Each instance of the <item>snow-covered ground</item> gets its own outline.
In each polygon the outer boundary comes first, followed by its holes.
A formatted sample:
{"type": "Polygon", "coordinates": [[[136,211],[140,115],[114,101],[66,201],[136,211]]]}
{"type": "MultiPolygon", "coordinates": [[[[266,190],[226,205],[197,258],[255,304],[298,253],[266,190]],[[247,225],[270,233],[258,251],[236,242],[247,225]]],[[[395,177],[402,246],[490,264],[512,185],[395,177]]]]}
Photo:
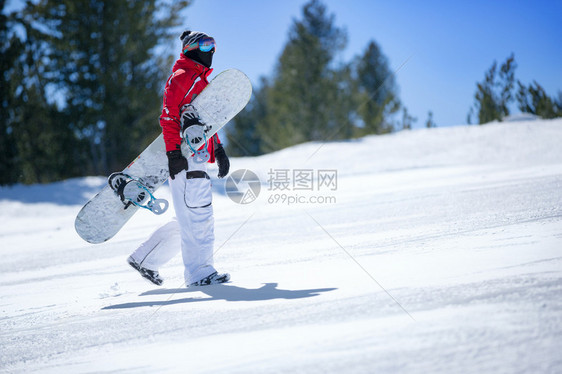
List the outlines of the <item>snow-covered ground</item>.
{"type": "MultiPolygon", "coordinates": [[[[181,256],[160,270],[165,279],[164,287],[151,286],[125,263],[127,257],[156,227],[173,217],[173,210],[160,217],[141,211],[114,238],[104,244],[88,245],[74,233],[73,221],[81,206],[106,182],[99,176],[40,186],[0,188],[0,371],[9,373],[174,372],[188,373],[341,372],[395,373],[562,373],[562,119],[418,130],[343,142],[309,143],[260,157],[232,159],[232,170],[251,169],[263,181],[258,199],[250,204],[237,205],[224,194],[224,181],[215,180],[216,267],[232,274],[232,283],[191,290],[183,287],[181,256]]],[[[156,195],[171,198],[167,186],[156,195]]]]}

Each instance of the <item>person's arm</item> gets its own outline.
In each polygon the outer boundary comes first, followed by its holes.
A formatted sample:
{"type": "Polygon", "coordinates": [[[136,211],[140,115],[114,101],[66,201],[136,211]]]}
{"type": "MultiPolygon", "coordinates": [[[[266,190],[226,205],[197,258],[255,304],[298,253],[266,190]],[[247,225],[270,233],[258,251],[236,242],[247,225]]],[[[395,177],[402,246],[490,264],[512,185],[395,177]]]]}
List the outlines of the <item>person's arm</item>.
{"type": "Polygon", "coordinates": [[[162,131],[167,152],[181,149],[180,148],[181,140],[180,133],[181,127],[180,104],[187,90],[185,87],[185,72],[182,70],[178,70],[168,80],[164,94],[162,115],[160,117],[160,126],[162,127],[162,131]]]}
{"type": "Polygon", "coordinates": [[[164,139],[168,161],[169,174],[172,179],[180,172],[188,169],[188,164],[186,159],[181,152],[181,144],[180,129],[181,123],[179,106],[183,97],[183,79],[185,75],[182,70],[178,70],[168,80],[164,94],[163,109],[160,119],[160,123],[164,139]]]}

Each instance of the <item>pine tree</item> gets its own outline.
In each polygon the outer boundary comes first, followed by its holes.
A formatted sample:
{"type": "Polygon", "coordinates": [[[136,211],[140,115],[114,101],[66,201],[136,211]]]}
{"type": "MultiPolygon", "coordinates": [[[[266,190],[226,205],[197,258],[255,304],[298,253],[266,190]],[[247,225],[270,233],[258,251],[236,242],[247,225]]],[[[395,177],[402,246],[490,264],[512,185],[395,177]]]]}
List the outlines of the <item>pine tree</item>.
{"type": "Polygon", "coordinates": [[[518,91],[516,95],[519,109],[524,113],[529,113],[534,114],[546,119],[554,118],[562,116],[562,107],[554,98],[550,98],[546,93],[543,87],[535,81],[528,86],[523,85],[519,80],[518,83],[518,91]]]}
{"type": "MultiPolygon", "coordinates": [[[[248,106],[234,121],[234,126],[227,130],[231,155],[254,155],[273,151],[307,141],[320,141],[345,139],[370,133],[383,133],[392,131],[394,127],[390,117],[401,108],[394,76],[385,57],[376,42],[371,41],[362,56],[355,57],[350,63],[343,63],[336,58],[345,47],[347,38],[345,30],[335,26],[334,16],[329,14],[325,6],[318,0],[311,0],[303,8],[302,19],[294,21],[289,31],[289,39],[283,50],[273,75],[270,79],[263,79],[260,87],[254,91],[254,97],[248,106]]],[[[409,127],[415,119],[409,115],[405,119],[409,127]]]]}
{"type": "Polygon", "coordinates": [[[153,48],[171,37],[170,28],[178,24],[178,10],[187,5],[187,1],[124,0],[114,1],[90,0],[42,0],[35,5],[28,4],[25,14],[43,26],[34,30],[50,45],[44,57],[48,62],[44,75],[64,99],[64,111],[69,121],[68,126],[88,144],[91,169],[86,172],[104,174],[120,169],[140,152],[160,131],[156,121],[161,107],[160,91],[166,76],[165,71],[153,55],[153,48]]]}
{"type": "Polygon", "coordinates": [[[404,130],[411,130],[414,123],[417,122],[417,118],[412,116],[411,116],[406,107],[402,107],[402,113],[401,128],[404,130]]]}
{"type": "Polygon", "coordinates": [[[13,118],[11,111],[15,104],[13,97],[15,93],[14,86],[12,79],[15,73],[14,69],[22,47],[20,40],[10,30],[9,24],[13,22],[8,15],[4,14],[5,0],[0,0],[0,70],[3,74],[0,74],[0,185],[16,183],[18,179],[18,175],[19,163],[17,159],[17,153],[13,131],[13,118]]]}
{"type": "Polygon", "coordinates": [[[499,75],[499,80],[497,84],[500,90],[499,97],[499,106],[502,119],[510,114],[508,106],[513,100],[513,91],[515,83],[515,70],[517,66],[513,54],[507,58],[500,68],[499,75]]]}
{"type": "Polygon", "coordinates": [[[427,129],[428,128],[433,128],[437,127],[433,119],[433,112],[431,111],[428,112],[428,117],[425,123],[427,129]]]}
{"type": "Polygon", "coordinates": [[[254,89],[254,93],[251,100],[243,111],[236,116],[233,120],[233,124],[226,127],[226,133],[228,141],[228,154],[234,156],[253,156],[261,154],[262,142],[266,141],[264,135],[258,132],[258,124],[265,118],[267,113],[266,98],[266,93],[269,88],[266,78],[262,78],[260,86],[254,89]]]}
{"type": "MultiPolygon", "coordinates": [[[[509,115],[509,105],[513,98],[512,93],[515,83],[514,72],[517,66],[515,61],[513,53],[501,66],[497,72],[497,62],[494,62],[489,70],[485,74],[484,82],[477,83],[477,91],[475,94],[475,102],[474,107],[477,114],[479,125],[497,120],[500,121],[505,117],[509,115]]],[[[469,116],[473,113],[471,109],[469,116]]]]}
{"type": "Polygon", "coordinates": [[[335,109],[338,104],[333,95],[338,89],[338,83],[334,78],[334,70],[332,66],[335,56],[345,47],[346,33],[334,25],[334,16],[327,14],[326,7],[316,0],[312,0],[303,7],[303,19],[294,21],[289,33],[289,40],[282,53],[270,87],[264,91],[267,109],[266,117],[257,123],[257,130],[265,140],[261,145],[262,152],[268,152],[310,140],[323,140],[331,133],[335,133],[335,138],[342,136],[336,132],[341,125],[336,122],[338,117],[335,109]]]}
{"type": "Polygon", "coordinates": [[[389,119],[391,115],[398,111],[401,105],[398,96],[394,74],[390,69],[388,60],[381,50],[379,46],[375,41],[371,41],[368,46],[363,56],[359,58],[356,70],[357,85],[360,93],[358,106],[358,110],[364,124],[364,132],[379,134],[390,132],[393,130],[393,126],[389,119]]]}
{"type": "Polygon", "coordinates": [[[495,61],[490,69],[486,74],[483,82],[477,84],[477,91],[475,96],[478,120],[479,124],[487,123],[496,120],[501,120],[500,110],[494,97],[494,91],[497,63],[495,61]]]}
{"type": "Polygon", "coordinates": [[[71,130],[64,126],[65,122],[55,103],[48,101],[49,89],[45,75],[45,62],[44,58],[47,45],[43,39],[38,36],[34,29],[34,19],[27,18],[18,13],[13,13],[7,16],[9,27],[5,29],[7,35],[4,64],[3,75],[5,82],[2,86],[2,128],[2,134],[7,136],[2,138],[2,158],[8,160],[2,167],[7,169],[2,173],[2,184],[20,182],[27,183],[48,182],[66,177],[76,172],[78,163],[77,149],[79,148],[75,137],[71,130]]]}
{"type": "Polygon", "coordinates": [[[356,109],[361,107],[362,102],[358,102],[359,96],[359,91],[357,81],[353,76],[353,69],[350,63],[332,71],[330,79],[337,84],[337,88],[328,92],[328,102],[332,103],[333,117],[335,128],[330,129],[330,132],[324,135],[323,140],[342,139],[347,139],[361,135],[358,130],[359,129],[360,119],[356,109]]]}

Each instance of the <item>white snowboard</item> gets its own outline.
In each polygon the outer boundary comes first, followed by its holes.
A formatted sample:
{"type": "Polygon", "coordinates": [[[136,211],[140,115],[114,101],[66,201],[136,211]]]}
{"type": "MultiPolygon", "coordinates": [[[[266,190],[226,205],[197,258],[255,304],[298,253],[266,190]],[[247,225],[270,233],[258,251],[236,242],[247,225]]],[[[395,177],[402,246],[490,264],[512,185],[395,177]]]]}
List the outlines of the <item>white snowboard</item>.
{"type": "MultiPolygon", "coordinates": [[[[252,87],[250,82],[245,74],[235,69],[229,69],[217,75],[201,93],[193,100],[192,104],[197,110],[203,123],[211,127],[206,134],[208,139],[227,123],[245,107],[251,97],[252,87]]],[[[108,185],[86,203],[77,216],[75,222],[76,232],[86,241],[95,244],[105,242],[114,236],[133,215],[140,208],[132,204],[125,205],[114,191],[108,185]]],[[[132,162],[122,172],[141,181],[152,193],[167,180],[169,173],[164,141],[161,134],[132,162]]],[[[182,141],[182,153],[192,155],[191,151],[182,141]]],[[[197,149],[205,142],[203,140],[192,148],[197,149]]]]}

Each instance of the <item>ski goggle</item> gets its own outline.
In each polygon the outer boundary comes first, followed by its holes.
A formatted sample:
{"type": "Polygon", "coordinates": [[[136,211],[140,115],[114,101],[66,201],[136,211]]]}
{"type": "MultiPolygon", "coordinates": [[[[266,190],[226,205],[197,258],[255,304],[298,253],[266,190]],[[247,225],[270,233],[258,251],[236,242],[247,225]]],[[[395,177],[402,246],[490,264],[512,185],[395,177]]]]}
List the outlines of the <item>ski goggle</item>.
{"type": "Polygon", "coordinates": [[[203,52],[208,52],[215,48],[216,51],[216,44],[214,38],[210,37],[204,37],[193,43],[189,45],[186,45],[183,52],[185,53],[189,51],[198,49],[202,51],[203,52]]]}

